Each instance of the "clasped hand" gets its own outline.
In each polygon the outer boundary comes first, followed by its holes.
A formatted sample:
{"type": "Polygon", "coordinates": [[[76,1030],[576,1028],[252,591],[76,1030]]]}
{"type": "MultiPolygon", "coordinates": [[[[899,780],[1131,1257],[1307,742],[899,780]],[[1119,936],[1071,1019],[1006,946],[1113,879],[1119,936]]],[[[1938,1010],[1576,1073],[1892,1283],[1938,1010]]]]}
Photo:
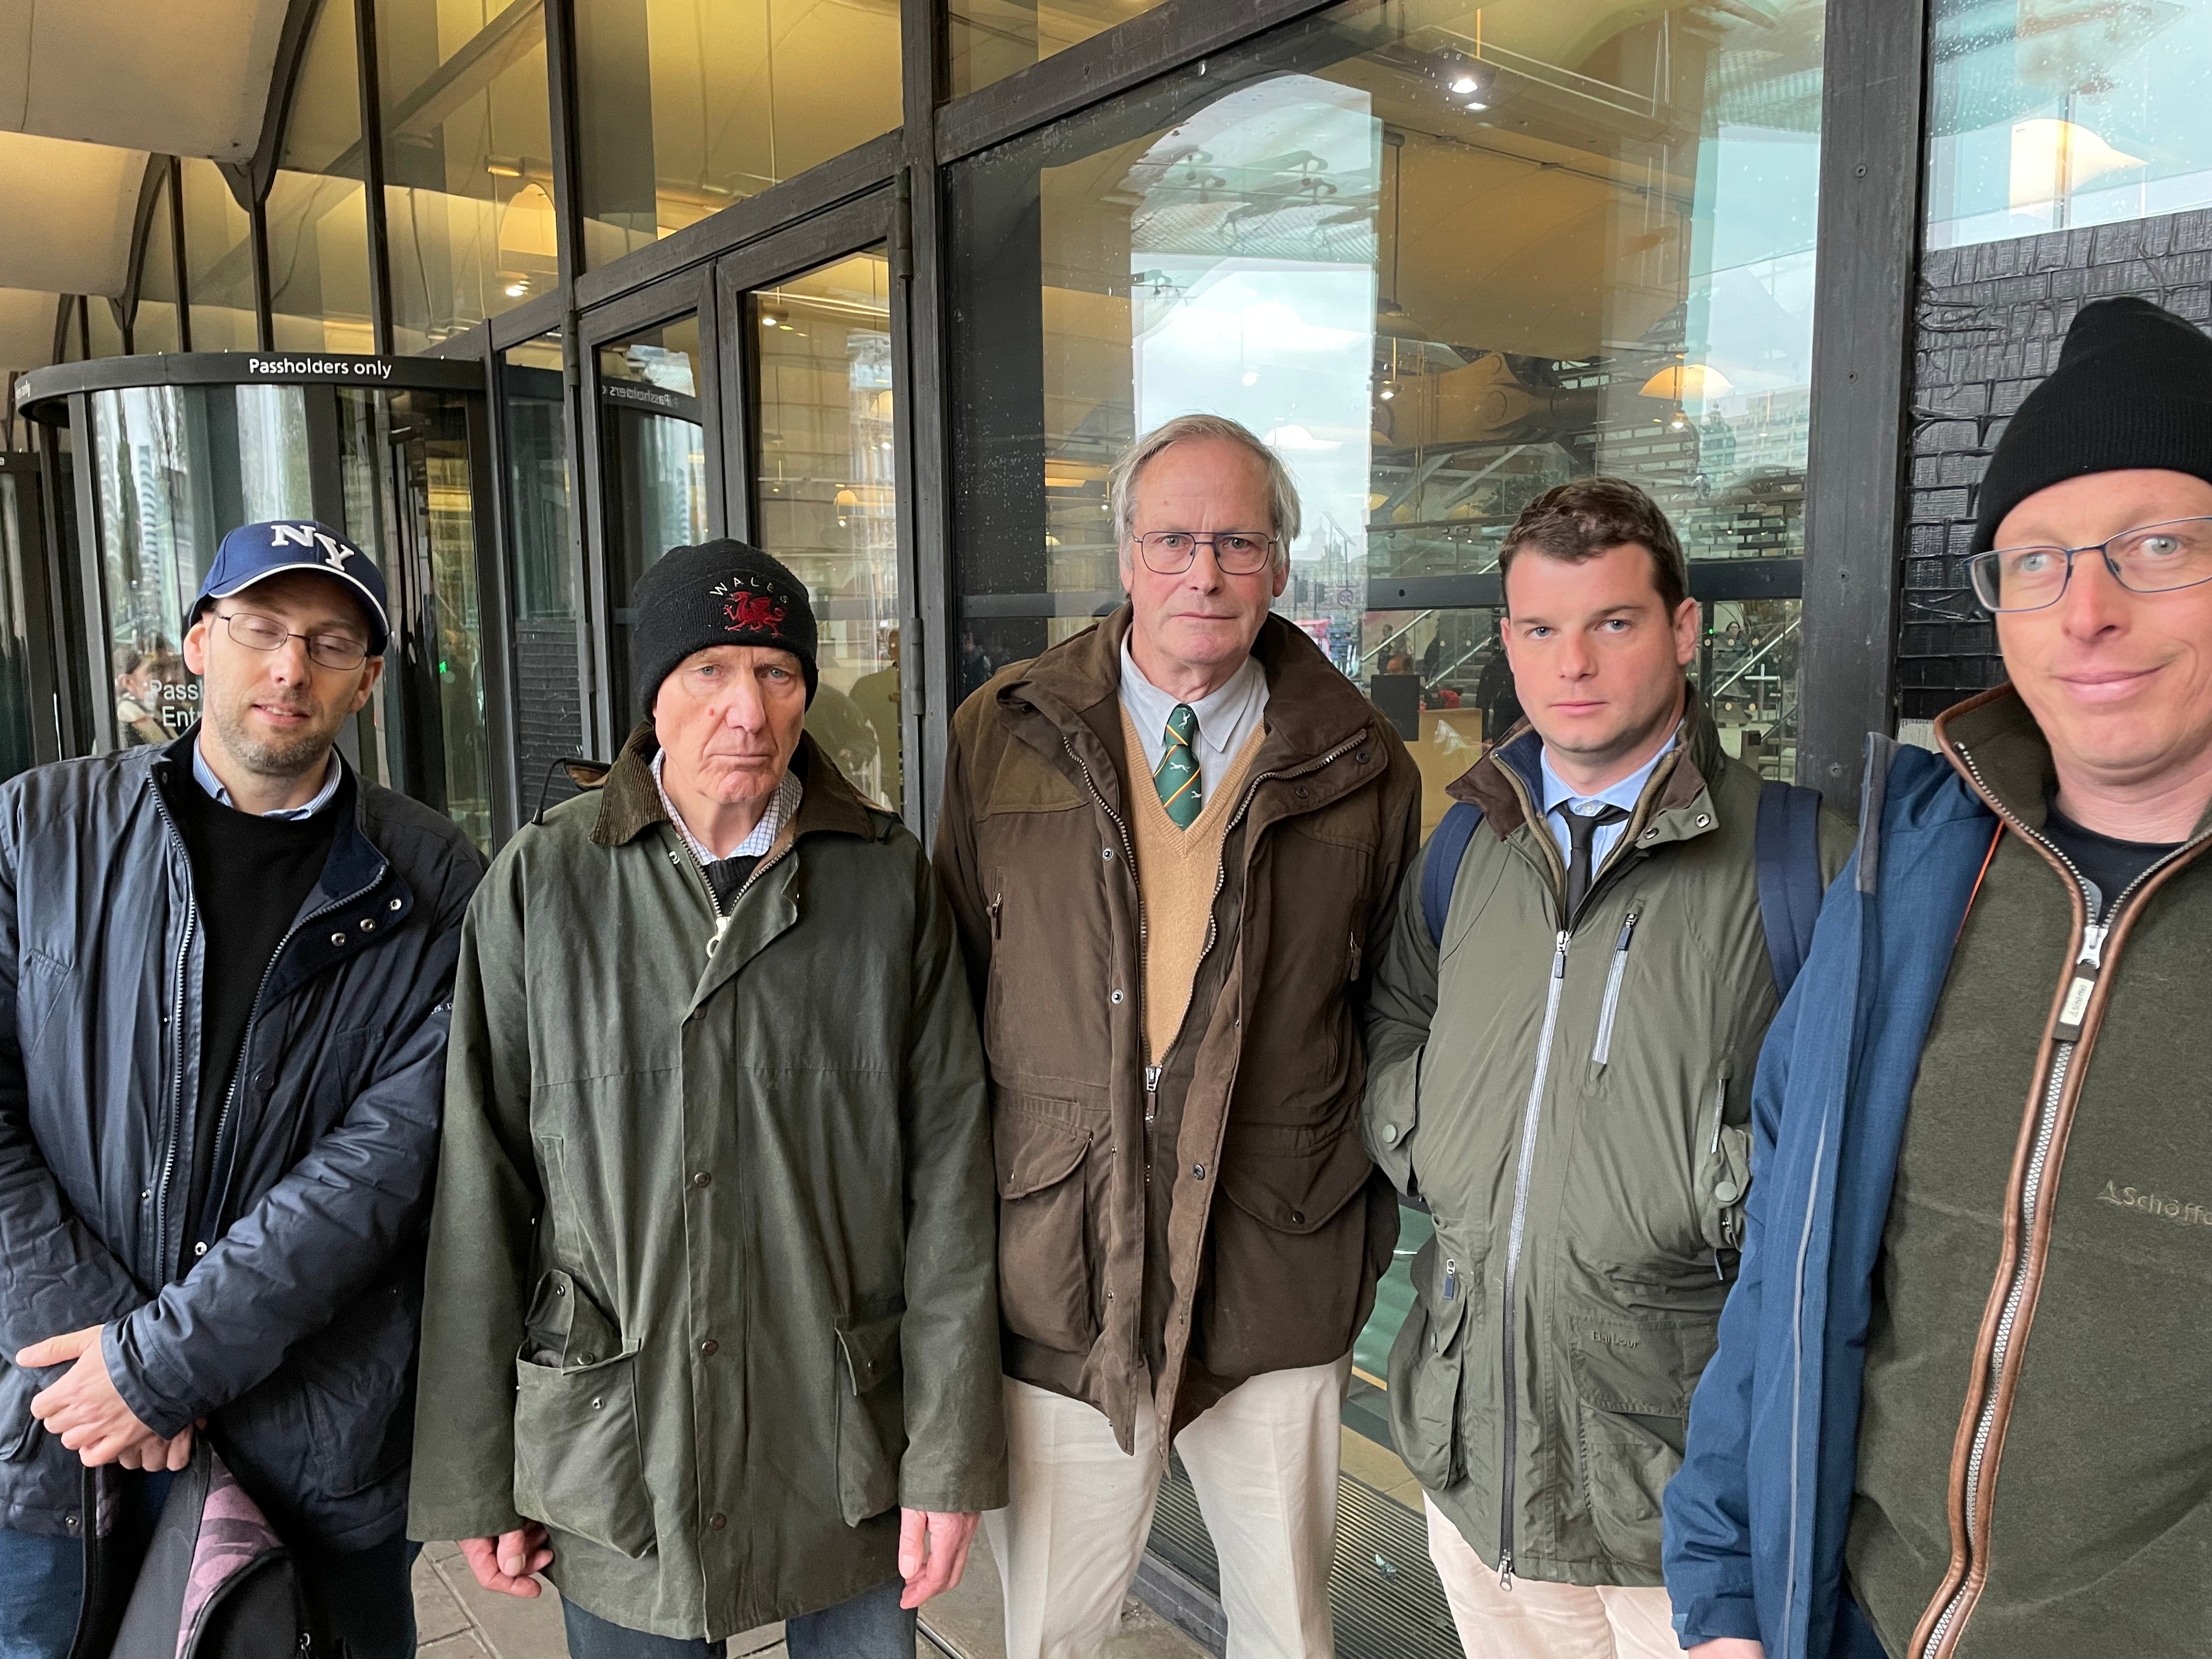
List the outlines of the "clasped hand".
{"type": "Polygon", "coordinates": [[[167,1439],[149,1429],[123,1401],[108,1372],[102,1344],[102,1326],[94,1326],[29,1345],[13,1356],[15,1365],[30,1371],[75,1361],[62,1377],[33,1397],[31,1413],[88,1468],[113,1463],[131,1469],[179,1471],[189,1463],[195,1426],[190,1425],[167,1439]]]}

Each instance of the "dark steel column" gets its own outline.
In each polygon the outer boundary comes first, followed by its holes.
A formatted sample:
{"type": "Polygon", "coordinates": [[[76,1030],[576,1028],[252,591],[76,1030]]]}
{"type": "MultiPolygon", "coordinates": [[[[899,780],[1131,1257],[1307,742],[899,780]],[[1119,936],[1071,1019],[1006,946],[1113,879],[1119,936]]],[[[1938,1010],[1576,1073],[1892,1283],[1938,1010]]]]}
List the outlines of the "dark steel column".
{"type": "Polygon", "coordinates": [[[1865,732],[1892,730],[1894,622],[1907,477],[1905,416],[1916,274],[1923,216],[1928,0],[1831,0],[1826,19],[1818,260],[1808,471],[1798,777],[1843,811],[1856,811],[1865,732]]]}
{"type": "Polygon", "coordinates": [[[378,356],[392,356],[395,349],[392,305],[377,33],[374,0],[355,0],[357,38],[357,69],[361,108],[362,170],[366,200],[371,318],[374,349],[378,356]]]}

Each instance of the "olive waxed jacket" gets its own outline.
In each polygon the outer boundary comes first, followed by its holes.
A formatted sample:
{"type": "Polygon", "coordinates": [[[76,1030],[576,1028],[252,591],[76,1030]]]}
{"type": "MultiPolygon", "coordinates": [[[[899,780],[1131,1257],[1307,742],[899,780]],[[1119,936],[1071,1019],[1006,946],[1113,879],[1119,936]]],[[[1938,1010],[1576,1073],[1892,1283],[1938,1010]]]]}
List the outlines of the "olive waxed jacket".
{"type": "Polygon", "coordinates": [[[1147,1166],[1142,909],[1121,790],[1121,645],[1131,617],[1127,605],[1096,627],[996,676],[956,714],[935,855],[960,924],[988,1057],[1000,1207],[1000,1283],[1007,1374],[1097,1406],[1128,1449],[1138,1411],[1158,1412],[1163,1454],[1176,1431],[1235,1382],[1271,1370],[1333,1363],[1352,1347],[1396,1236],[1396,1204],[1362,1147],[1358,1115],[1366,1064],[1357,1018],[1360,994],[1389,925],[1395,890],[1418,845],[1419,774],[1382,718],[1298,629],[1270,616],[1253,647],[1269,679],[1266,727],[1224,848],[1224,868],[1196,1002],[1162,1066],[1178,1097],[1180,1130],[1147,1166]],[[1146,1270],[1149,1202],[1166,1205],[1167,1279],[1146,1270]],[[1157,1378],[1147,1341],[1164,1345],[1157,1378]]]}
{"type": "MultiPolygon", "coordinates": [[[[1409,878],[1370,1004],[1368,1139],[1384,1170],[1431,1206],[1436,1235],[1413,1262],[1414,1304],[1390,1358],[1389,1400],[1399,1454],[1484,1561],[1535,1580],[1607,1586],[1661,1583],[1660,1494],[1680,1462],[1687,1409],[1738,1265],[1750,1168],[1749,1097],[1760,1044],[1777,1008],[1753,858],[1760,779],[1726,752],[1692,698],[1677,747],[1656,766],[1575,917],[1561,916],[1566,864],[1540,814],[1540,738],[1524,723],[1488,751],[1450,790],[1485,813],[1460,863],[1439,948],[1422,912],[1419,869],[1409,878]]],[[[1824,812],[1820,842],[1824,878],[1848,858],[1850,824],[1824,812]]]]}
{"type": "Polygon", "coordinates": [[[895,1576],[900,1508],[973,1512],[1006,1501],[983,1067],[951,916],[921,846],[894,817],[864,804],[809,738],[793,762],[805,786],[800,809],[719,924],[711,890],[659,799],[648,726],[634,734],[602,787],[552,810],[502,850],[468,916],[455,996],[444,1139],[428,1277],[410,1535],[427,1540],[495,1535],[532,1516],[550,1528],[559,1589],[596,1615],[635,1631],[708,1640],[839,1601],[895,1576]]]}

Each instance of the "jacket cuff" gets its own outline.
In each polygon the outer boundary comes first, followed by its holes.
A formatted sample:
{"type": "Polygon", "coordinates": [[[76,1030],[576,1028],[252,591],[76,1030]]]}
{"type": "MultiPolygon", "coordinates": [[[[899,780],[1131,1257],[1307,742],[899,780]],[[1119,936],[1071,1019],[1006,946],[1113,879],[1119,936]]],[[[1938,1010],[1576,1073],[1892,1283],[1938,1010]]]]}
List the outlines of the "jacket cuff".
{"type": "Polygon", "coordinates": [[[1680,1644],[1686,1649],[1710,1640],[1733,1638],[1757,1641],[1762,1639],[1754,1599],[1749,1595],[1702,1595],[1676,1611],[1674,1621],[1680,1644]]]}
{"type": "Polygon", "coordinates": [[[136,1314],[104,1324],[100,1336],[103,1357],[112,1385],[131,1412],[150,1431],[164,1438],[173,1437],[198,1414],[157,1390],[146,1371],[149,1369],[133,1339],[136,1314]]]}

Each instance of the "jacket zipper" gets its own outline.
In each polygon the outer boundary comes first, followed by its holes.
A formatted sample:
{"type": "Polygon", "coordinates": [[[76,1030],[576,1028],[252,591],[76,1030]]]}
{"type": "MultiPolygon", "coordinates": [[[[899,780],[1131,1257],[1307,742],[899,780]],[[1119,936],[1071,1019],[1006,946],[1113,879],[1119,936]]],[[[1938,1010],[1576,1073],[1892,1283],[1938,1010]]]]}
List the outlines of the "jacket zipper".
{"type": "Polygon", "coordinates": [[[1618,1005],[1632,936],[1641,916],[1641,905],[1631,908],[1618,936],[1605,989],[1595,1038],[1591,1056],[1593,1063],[1601,1066],[1608,1061],[1618,1005]]]}
{"type": "Polygon", "coordinates": [[[1958,1583],[1946,1601],[1921,1649],[1921,1659],[1940,1659],[1978,1592],[1974,1577],[1982,1537],[1977,1515],[1986,1454],[1997,1422],[1999,1396],[2018,1317],[2036,1267],[2033,1237],[2064,1091],[2082,1030],[2081,1023],[2102,970],[2103,948],[2128,902],[2149,878],[2194,848],[2193,839],[2142,871],[2099,915],[2087,912],[2091,886],[2065,853],[2018,818],[1989,787],[1974,758],[1963,745],[1954,745],[1983,796],[2006,822],[2057,860],[2076,884],[2085,904],[2084,933],[2072,965],[2073,974],[2054,1034],[2070,1032],[2056,1042],[2039,1109],[2035,1136],[2018,1204],[2020,1247],[2008,1283],[1991,1346],[1965,1476],[1963,1512],[1966,1548],[1958,1583]]]}
{"type": "Polygon", "coordinates": [[[185,1001],[186,963],[198,921],[197,903],[190,877],[189,857],[157,784],[152,785],[153,802],[177,850],[185,854],[187,872],[185,919],[173,969],[174,986],[170,1024],[172,1042],[172,1083],[161,1171],[155,1189],[154,1224],[155,1251],[154,1275],[158,1283],[167,1284],[179,1262],[168,1252],[167,1233],[168,1199],[175,1169],[181,1126],[184,1063],[182,1018],[185,1001]]]}
{"type": "Polygon", "coordinates": [[[1557,934],[1534,1077],[1524,1110],[1503,1279],[1502,1353],[1504,1391],[1499,1584],[1505,1591],[1512,1589],[1517,1437],[1517,1411],[1515,1327],[1517,1269],[1524,1237],[1528,1200],[1543,1097],[1561,999],[1570,933],[1563,927],[1557,934]]]}

